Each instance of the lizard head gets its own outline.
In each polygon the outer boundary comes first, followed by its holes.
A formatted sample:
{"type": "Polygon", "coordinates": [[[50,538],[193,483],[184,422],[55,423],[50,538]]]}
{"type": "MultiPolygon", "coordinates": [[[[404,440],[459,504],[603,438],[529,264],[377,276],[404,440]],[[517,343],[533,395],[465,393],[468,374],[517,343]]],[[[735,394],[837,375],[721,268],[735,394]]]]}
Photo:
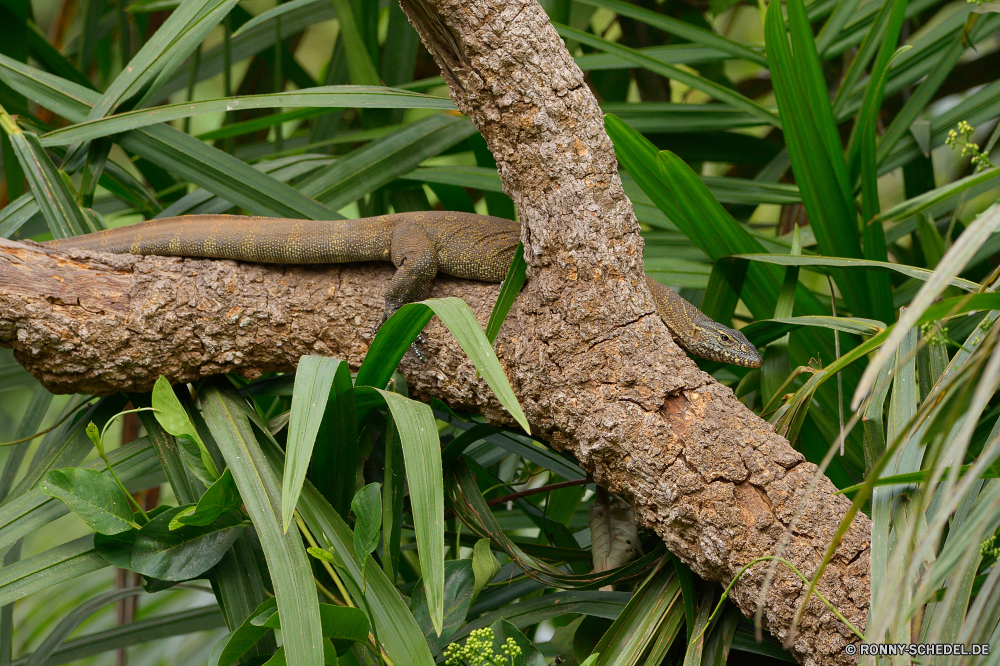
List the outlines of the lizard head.
{"type": "Polygon", "coordinates": [[[762,364],[762,359],[754,345],[740,332],[706,318],[696,324],[692,340],[685,341],[684,346],[693,353],[707,359],[750,368],[759,368],[762,364]]]}

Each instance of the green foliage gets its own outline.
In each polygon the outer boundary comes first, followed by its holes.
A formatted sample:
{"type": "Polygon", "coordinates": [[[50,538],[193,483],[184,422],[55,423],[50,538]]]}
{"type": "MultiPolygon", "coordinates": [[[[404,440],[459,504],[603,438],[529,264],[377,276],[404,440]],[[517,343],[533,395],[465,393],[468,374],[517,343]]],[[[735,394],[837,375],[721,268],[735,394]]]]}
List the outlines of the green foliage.
{"type": "MultiPolygon", "coordinates": [[[[6,354],[1,355],[0,450],[0,606],[0,635],[0,662],[96,659],[140,641],[188,635],[174,663],[453,664],[710,664],[791,661],[775,640],[760,642],[719,588],[699,580],[650,533],[638,533],[645,556],[591,573],[598,540],[587,519],[595,498],[577,461],[536,441],[491,347],[526,277],[520,253],[504,283],[485,333],[466,305],[455,299],[407,305],[380,329],[355,377],[346,361],[305,355],[295,373],[173,387],[161,377],[150,394],[106,397],[93,404],[49,395],[6,354]],[[520,429],[487,425],[481,417],[410,399],[396,367],[434,315],[442,319],[520,429]],[[111,625],[109,603],[135,596],[146,615],[123,627],[111,625]],[[110,565],[143,574],[143,588],[110,591],[110,565]],[[207,578],[216,601],[204,607],[205,594],[177,581],[207,578]],[[146,435],[120,444],[119,414],[146,435]],[[132,493],[169,484],[158,505],[132,493]]],[[[1000,143],[995,2],[770,2],[765,10],[748,3],[617,0],[543,1],[600,101],[644,239],[646,270],[766,350],[760,371],[699,363],[767,419],[872,518],[872,611],[865,639],[871,642],[996,643],[1000,425],[996,255],[1000,250],[996,146],[1000,143]]],[[[231,0],[81,4],[42,2],[36,14],[6,10],[0,68],[4,169],[0,237],[61,238],[154,216],[228,212],[323,219],[442,207],[514,217],[486,143],[448,98],[437,70],[397,5],[353,0],[295,0],[252,14],[231,0]],[[222,43],[203,41],[224,22],[222,43]]]]}

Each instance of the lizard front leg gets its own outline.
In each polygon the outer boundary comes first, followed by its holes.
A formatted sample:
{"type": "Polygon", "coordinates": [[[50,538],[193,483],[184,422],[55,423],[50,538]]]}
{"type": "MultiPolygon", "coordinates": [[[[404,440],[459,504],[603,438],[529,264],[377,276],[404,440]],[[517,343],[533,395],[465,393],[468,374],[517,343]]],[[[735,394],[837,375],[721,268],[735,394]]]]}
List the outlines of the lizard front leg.
{"type": "MultiPolygon", "coordinates": [[[[427,289],[438,270],[438,260],[435,240],[417,225],[400,225],[393,234],[391,253],[392,260],[397,270],[390,282],[385,295],[385,307],[379,327],[401,307],[406,304],[418,300],[427,289]]],[[[419,359],[425,359],[415,344],[411,346],[419,359]]],[[[418,335],[417,342],[424,343],[423,337],[418,335]]]]}

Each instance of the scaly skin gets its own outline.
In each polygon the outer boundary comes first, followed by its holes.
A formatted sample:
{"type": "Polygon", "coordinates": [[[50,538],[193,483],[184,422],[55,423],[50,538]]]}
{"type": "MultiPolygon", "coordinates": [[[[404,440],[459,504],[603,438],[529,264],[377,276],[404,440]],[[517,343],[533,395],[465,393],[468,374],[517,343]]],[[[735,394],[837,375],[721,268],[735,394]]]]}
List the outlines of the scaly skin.
{"type": "MultiPolygon", "coordinates": [[[[217,215],[196,215],[158,219],[97,233],[45,243],[50,247],[61,249],[74,247],[109,253],[234,259],[247,262],[285,264],[313,264],[390,261],[398,268],[386,292],[383,322],[404,304],[418,299],[439,271],[456,277],[498,283],[505,277],[520,238],[520,224],[506,219],[465,213],[432,211],[404,213],[359,219],[330,221],[217,215]]],[[[647,285],[653,294],[659,314],[677,342],[691,353],[706,359],[749,367],[760,367],[761,359],[755,347],[740,332],[713,321],[681,296],[647,276],[647,285]]]]}

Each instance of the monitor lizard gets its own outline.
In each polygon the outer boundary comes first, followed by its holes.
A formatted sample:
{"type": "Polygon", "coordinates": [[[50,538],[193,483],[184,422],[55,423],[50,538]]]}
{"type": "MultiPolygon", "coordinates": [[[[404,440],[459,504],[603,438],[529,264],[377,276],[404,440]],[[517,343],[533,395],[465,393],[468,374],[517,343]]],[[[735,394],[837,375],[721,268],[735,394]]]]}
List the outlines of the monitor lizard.
{"type": "MultiPolygon", "coordinates": [[[[194,215],[156,219],[110,230],[44,243],[54,249],[80,248],[111,253],[231,259],[249,262],[279,264],[318,264],[375,261],[391,261],[397,268],[385,295],[385,308],[380,326],[403,304],[418,300],[438,271],[457,277],[488,282],[503,282],[520,239],[520,223],[507,219],[457,212],[430,211],[400,213],[367,218],[331,221],[220,215],[194,215]]],[[[714,321],[674,291],[645,276],[658,312],[677,343],[689,352],[706,359],[753,368],[761,366],[761,358],[752,343],[740,332],[714,321]]]]}

